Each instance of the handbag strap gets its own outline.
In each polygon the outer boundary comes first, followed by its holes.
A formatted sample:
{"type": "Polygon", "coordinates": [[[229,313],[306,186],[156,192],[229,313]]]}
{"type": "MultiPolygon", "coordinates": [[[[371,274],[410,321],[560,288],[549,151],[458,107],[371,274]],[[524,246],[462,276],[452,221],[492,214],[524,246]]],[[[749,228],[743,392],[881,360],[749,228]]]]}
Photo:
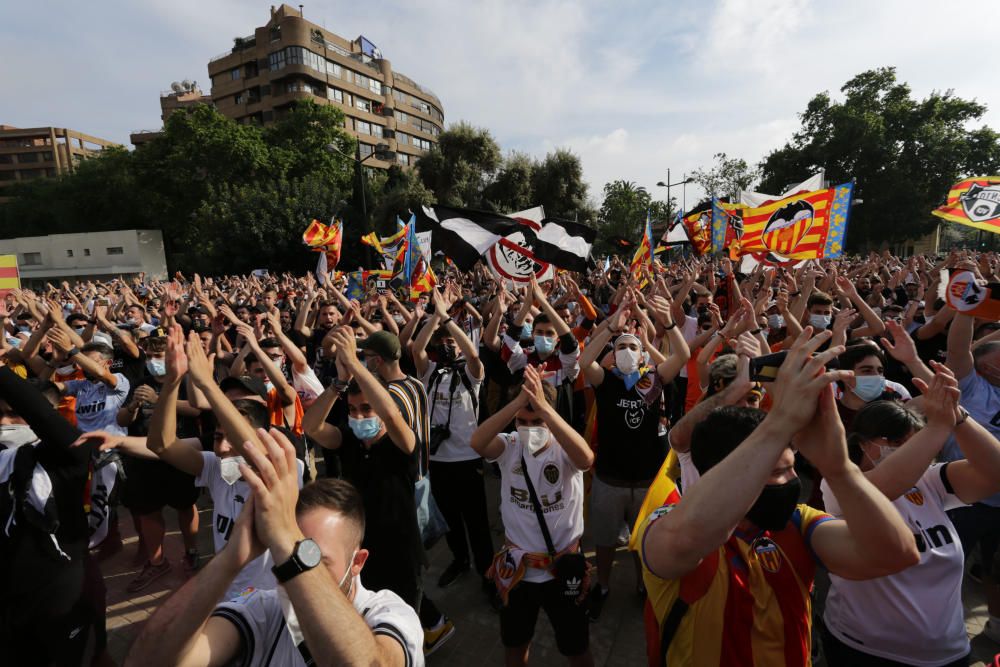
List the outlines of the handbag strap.
{"type": "Polygon", "coordinates": [[[557,553],[548,528],[542,509],[532,482],[528,473],[524,457],[522,452],[521,457],[521,461],[524,478],[528,488],[529,496],[539,524],[550,557],[554,558],[557,553]]]}

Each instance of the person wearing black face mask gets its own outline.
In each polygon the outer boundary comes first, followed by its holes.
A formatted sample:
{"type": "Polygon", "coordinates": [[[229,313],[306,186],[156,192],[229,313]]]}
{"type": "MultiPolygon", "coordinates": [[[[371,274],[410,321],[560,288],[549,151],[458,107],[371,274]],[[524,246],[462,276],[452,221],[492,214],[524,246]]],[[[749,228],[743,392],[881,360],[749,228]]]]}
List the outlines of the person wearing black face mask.
{"type": "MultiPolygon", "coordinates": [[[[851,376],[849,371],[825,371],[825,365],[844,349],[841,345],[812,356],[833,335],[826,330],[810,340],[813,328],[807,327],[791,347],[775,381],[775,401],[769,414],[751,408],[723,407],[712,412],[693,428],[690,457],[701,478],[685,480],[683,497],[652,512],[641,524],[638,534],[648,595],[659,627],[647,636],[649,655],[659,655],[661,664],[708,664],[719,661],[720,643],[731,664],[806,665],[811,657],[810,593],[818,561],[832,573],[853,580],[871,579],[898,572],[920,561],[913,534],[889,501],[848,458],[844,429],[837,414],[831,383],[851,376]],[[841,501],[842,520],[798,502],[800,491],[791,444],[819,470],[841,501]]],[[[739,355],[740,377],[745,377],[750,357],[739,355]]]]}

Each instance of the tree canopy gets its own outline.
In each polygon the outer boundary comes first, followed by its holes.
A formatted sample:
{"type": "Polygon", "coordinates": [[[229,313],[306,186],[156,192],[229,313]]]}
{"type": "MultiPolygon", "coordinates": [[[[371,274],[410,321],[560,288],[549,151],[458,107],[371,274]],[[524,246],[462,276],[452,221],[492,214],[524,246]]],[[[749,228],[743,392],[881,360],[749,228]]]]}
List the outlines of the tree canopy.
{"type": "Polygon", "coordinates": [[[1000,166],[1000,138],[992,128],[972,126],[986,111],[985,105],[957,97],[953,91],[933,92],[921,101],[913,98],[909,85],[897,81],[895,68],[887,67],[866,71],[852,78],[841,89],[845,99],[835,102],[827,91],[814,96],[801,115],[801,127],[786,145],[768,154],[761,164],[761,191],[780,192],[789,184],[797,182],[823,168],[829,181],[834,184],[856,179],[855,199],[862,202],[852,210],[847,242],[849,247],[856,249],[920,236],[933,228],[937,221],[929,212],[942,202],[950,186],[964,176],[994,174],[1000,166]]]}

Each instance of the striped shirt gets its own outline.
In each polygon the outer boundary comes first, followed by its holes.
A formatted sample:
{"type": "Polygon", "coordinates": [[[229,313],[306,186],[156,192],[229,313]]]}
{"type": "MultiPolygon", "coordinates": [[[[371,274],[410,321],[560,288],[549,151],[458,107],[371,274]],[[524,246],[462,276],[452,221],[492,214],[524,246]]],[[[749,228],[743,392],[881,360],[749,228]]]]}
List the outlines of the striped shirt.
{"type": "Polygon", "coordinates": [[[430,425],[429,402],[424,385],[418,379],[406,375],[403,379],[387,381],[386,387],[401,413],[404,419],[414,433],[416,441],[416,449],[418,453],[419,473],[421,477],[427,474],[427,469],[429,457],[429,443],[430,425]]]}
{"type": "Polygon", "coordinates": [[[737,531],[717,551],[704,558],[693,571],[678,579],[666,580],[654,575],[647,566],[644,540],[649,525],[672,509],[671,505],[661,507],[645,519],[638,532],[642,551],[643,575],[648,593],[646,609],[647,652],[651,664],[660,665],[660,638],[669,635],[666,665],[727,666],[731,665],[776,666],[799,666],[811,664],[811,590],[818,559],[811,549],[811,537],[816,526],[834,519],[830,515],[800,503],[786,527],[778,531],[762,531],[752,536],[737,531]],[[664,623],[672,615],[674,622],[664,623]]]}

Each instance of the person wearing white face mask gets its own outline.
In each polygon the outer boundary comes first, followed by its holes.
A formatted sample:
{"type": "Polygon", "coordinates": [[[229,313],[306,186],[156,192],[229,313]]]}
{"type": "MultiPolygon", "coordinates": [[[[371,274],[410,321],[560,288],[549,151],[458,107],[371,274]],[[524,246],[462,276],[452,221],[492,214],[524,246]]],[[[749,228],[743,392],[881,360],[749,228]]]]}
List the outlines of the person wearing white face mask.
{"type": "MultiPolygon", "coordinates": [[[[596,547],[598,580],[590,594],[589,613],[591,620],[598,620],[608,594],[615,551],[620,535],[634,524],[647,490],[668,452],[667,438],[659,432],[662,414],[663,387],[670,383],[690,358],[690,352],[681,330],[673,321],[670,303],[659,296],[649,298],[650,313],[664,328],[665,350],[669,350],[669,357],[636,335],[620,333],[627,322],[638,315],[638,306],[633,297],[623,302],[617,313],[598,327],[581,356],[581,365],[586,378],[594,390],[597,414],[598,444],[591,495],[589,525],[596,547]],[[613,344],[614,364],[608,371],[597,362],[614,336],[613,344]],[[645,353],[651,358],[649,364],[644,363],[645,353]]],[[[641,569],[636,560],[636,590],[642,592],[641,569]]]]}
{"type": "MultiPolygon", "coordinates": [[[[957,531],[946,513],[1000,490],[1000,442],[959,407],[958,381],[946,367],[934,363],[936,371],[929,384],[916,378],[926,422],[906,406],[892,401],[876,401],[865,406],[856,414],[848,441],[848,453],[872,484],[888,497],[913,532],[920,555],[919,563],[898,573],[865,581],[854,581],[833,574],[824,612],[823,647],[829,665],[909,664],[936,667],[968,664],[970,645],[964,621],[962,600],[963,550],[957,531]],[[952,433],[969,460],[935,463],[935,458],[952,433]]],[[[840,504],[825,480],[821,485],[826,509],[835,516],[841,514],[840,504]]]]}
{"type": "MultiPolygon", "coordinates": [[[[421,569],[426,557],[417,520],[417,506],[414,491],[418,475],[417,435],[400,408],[392,387],[386,388],[358,357],[355,336],[350,327],[337,327],[330,334],[336,346],[336,362],[339,373],[338,380],[320,395],[304,416],[303,425],[306,433],[322,447],[338,450],[343,477],[357,487],[364,501],[367,525],[362,545],[369,553],[363,581],[369,588],[390,590],[419,611],[425,630],[425,653],[433,652],[455,633],[454,625],[422,594],[421,569]],[[347,430],[327,423],[326,418],[338,399],[348,402],[347,430]]],[[[378,356],[379,373],[391,365],[398,372],[398,361],[390,362],[388,357],[397,357],[398,339],[385,332],[386,336],[371,336],[365,343],[369,358],[378,356]],[[393,338],[397,346],[387,350],[393,338]]]]}
{"type": "MultiPolygon", "coordinates": [[[[213,379],[211,366],[196,335],[192,334],[187,346],[180,326],[174,325],[168,333],[165,361],[166,370],[160,395],[150,417],[147,438],[130,437],[122,441],[113,441],[104,446],[115,446],[134,457],[160,460],[193,477],[195,486],[208,489],[213,502],[213,539],[216,552],[221,551],[229,539],[236,520],[243,510],[251,489],[239,474],[238,464],[243,460],[243,449],[231,443],[244,441],[254,435],[255,429],[269,427],[269,411],[262,401],[247,399],[230,401],[213,379]],[[182,381],[188,372],[195,387],[203,393],[220,425],[213,436],[213,452],[203,452],[200,438],[178,437],[177,429],[178,399],[182,381]]],[[[226,597],[236,596],[248,588],[273,589],[278,585],[269,569],[274,563],[266,553],[250,563],[232,582],[226,597]]],[[[162,553],[152,555],[146,578],[151,582],[169,570],[169,565],[162,553]],[[159,562],[152,561],[157,555],[159,562]]],[[[301,485],[304,466],[298,461],[298,478],[301,485]]]]}
{"type": "Polygon", "coordinates": [[[360,494],[346,481],[325,479],[298,490],[292,466],[295,459],[293,446],[276,431],[270,433],[259,432],[261,445],[247,450],[248,466],[242,466],[255,491],[233,529],[229,544],[192,580],[166,601],[144,627],[130,650],[127,662],[149,666],[231,664],[301,666],[309,665],[384,665],[388,667],[423,667],[420,622],[414,610],[390,590],[370,590],[361,584],[368,553],[360,544],[367,527],[360,494]],[[249,590],[238,597],[218,605],[218,597],[237,574],[266,548],[275,556],[274,574],[281,582],[278,590],[249,590]]]}
{"type": "Polygon", "coordinates": [[[543,607],[555,630],[556,646],[572,665],[593,665],[589,644],[589,625],[584,604],[587,591],[587,568],[580,568],[579,540],[583,532],[583,472],[593,464],[593,454],[585,440],[554,410],[555,391],[543,381],[538,368],[526,366],[524,385],[518,397],[484,422],[472,435],[471,446],[487,460],[498,463],[501,473],[501,506],[506,546],[495,558],[491,573],[506,606],[500,611],[501,638],[506,650],[506,665],[526,665],[539,609],[543,607]],[[499,432],[514,419],[517,432],[499,432]]]}

